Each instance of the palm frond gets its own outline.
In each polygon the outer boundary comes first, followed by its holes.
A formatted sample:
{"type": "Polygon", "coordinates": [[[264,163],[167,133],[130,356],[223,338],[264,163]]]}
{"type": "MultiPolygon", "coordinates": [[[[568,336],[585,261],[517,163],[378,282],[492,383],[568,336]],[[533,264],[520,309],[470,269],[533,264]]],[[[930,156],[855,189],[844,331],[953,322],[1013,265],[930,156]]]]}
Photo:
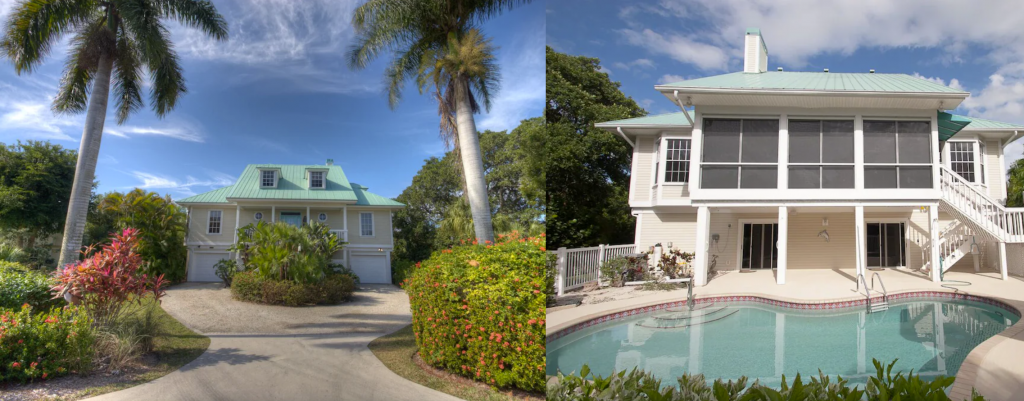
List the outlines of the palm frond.
{"type": "Polygon", "coordinates": [[[506,11],[510,11],[515,8],[524,5],[532,3],[532,0],[480,0],[466,1],[454,0],[453,3],[471,3],[468,5],[462,5],[461,9],[468,9],[472,10],[471,18],[475,20],[474,22],[481,23],[485,22],[491,18],[499,15],[506,11]]]}
{"type": "Polygon", "coordinates": [[[16,73],[29,72],[41,64],[53,45],[65,34],[101,17],[99,2],[90,0],[23,0],[8,17],[4,34],[0,41],[0,49],[14,64],[16,73]]]}
{"type": "Polygon", "coordinates": [[[128,32],[122,28],[118,30],[120,34],[117,39],[117,56],[114,62],[115,73],[113,77],[114,81],[114,90],[116,101],[118,124],[123,124],[131,114],[144,105],[141,95],[142,82],[141,78],[143,71],[142,64],[139,58],[139,51],[136,47],[135,43],[129,36],[128,32]]]}
{"type": "MultiPolygon", "coordinates": [[[[415,77],[419,74],[423,67],[422,63],[424,59],[424,55],[431,53],[430,43],[425,41],[418,41],[402,52],[398,52],[396,56],[385,70],[384,81],[384,89],[387,95],[389,105],[393,110],[401,100],[404,83],[407,79],[415,77]]],[[[419,87],[422,94],[424,86],[419,87]]]]}
{"type": "Polygon", "coordinates": [[[161,11],[148,1],[144,0],[120,0],[116,2],[125,28],[134,39],[142,61],[149,68],[152,85],[150,99],[151,106],[158,117],[162,117],[168,112],[175,107],[178,97],[187,92],[178,56],[172,47],[169,37],[169,32],[159,19],[161,11]]]}
{"type": "Polygon", "coordinates": [[[228,25],[224,17],[219,14],[214,6],[211,2],[204,0],[156,0],[157,5],[161,10],[163,15],[174,19],[186,26],[198,29],[217,40],[226,40],[228,37],[228,25]]]}
{"type": "Polygon", "coordinates": [[[357,34],[355,41],[348,51],[349,67],[355,69],[361,69],[377,58],[383,51],[397,51],[402,45],[415,42],[417,38],[415,30],[418,21],[422,20],[421,15],[421,3],[417,0],[371,0],[355,10],[352,20],[352,24],[357,34]]]}
{"type": "Polygon", "coordinates": [[[110,43],[109,31],[105,29],[106,23],[105,18],[100,18],[91,23],[80,28],[70,43],[71,52],[66,62],[58,93],[53,102],[52,109],[56,114],[76,114],[86,110],[93,76],[96,70],[100,54],[111,51],[114,45],[110,43]]]}

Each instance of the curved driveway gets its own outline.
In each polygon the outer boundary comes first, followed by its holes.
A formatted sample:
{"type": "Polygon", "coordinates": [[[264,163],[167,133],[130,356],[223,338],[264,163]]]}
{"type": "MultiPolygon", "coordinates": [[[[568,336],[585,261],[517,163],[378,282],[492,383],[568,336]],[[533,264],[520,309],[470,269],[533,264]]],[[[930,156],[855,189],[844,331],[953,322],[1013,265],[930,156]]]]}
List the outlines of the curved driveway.
{"type": "Polygon", "coordinates": [[[189,283],[171,288],[163,301],[164,309],[187,326],[210,337],[211,347],[196,360],[157,380],[128,389],[91,398],[96,401],[163,400],[171,401],[212,400],[279,401],[287,400],[454,400],[458,399],[411,382],[391,372],[372,353],[366,346],[373,339],[400,329],[411,322],[408,299],[402,290],[390,285],[362,285],[353,300],[343,305],[295,308],[251,304],[232,300],[229,291],[219,284],[189,283]]]}

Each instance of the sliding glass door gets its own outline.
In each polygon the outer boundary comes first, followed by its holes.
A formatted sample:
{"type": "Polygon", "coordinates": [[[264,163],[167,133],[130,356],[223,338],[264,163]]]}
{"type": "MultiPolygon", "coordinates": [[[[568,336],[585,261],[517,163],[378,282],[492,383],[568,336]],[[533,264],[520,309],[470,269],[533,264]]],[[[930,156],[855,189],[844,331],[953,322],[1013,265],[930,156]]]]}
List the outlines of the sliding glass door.
{"type": "Polygon", "coordinates": [[[867,223],[866,232],[867,239],[866,241],[867,263],[869,267],[902,267],[906,266],[906,258],[905,223],[867,223]]]}
{"type": "Polygon", "coordinates": [[[743,223],[743,230],[742,257],[741,269],[771,269],[777,267],[778,257],[777,243],[778,233],[778,225],[774,223],[743,223]]]}

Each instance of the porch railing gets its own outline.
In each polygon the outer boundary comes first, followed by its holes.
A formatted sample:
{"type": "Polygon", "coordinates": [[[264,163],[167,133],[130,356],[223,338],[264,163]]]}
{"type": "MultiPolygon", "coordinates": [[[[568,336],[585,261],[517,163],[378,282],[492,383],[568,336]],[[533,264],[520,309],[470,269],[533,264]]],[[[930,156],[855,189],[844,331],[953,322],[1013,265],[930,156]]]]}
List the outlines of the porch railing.
{"type": "Polygon", "coordinates": [[[943,166],[940,169],[940,184],[942,195],[942,200],[952,207],[956,212],[969,220],[980,229],[990,234],[1000,242],[1024,242],[1024,208],[1007,208],[989,197],[972,183],[965,180],[947,167],[943,166]]]}
{"type": "Polygon", "coordinates": [[[587,283],[600,281],[600,268],[604,261],[613,258],[623,256],[637,252],[637,247],[634,243],[625,245],[601,245],[594,247],[569,249],[565,248],[560,248],[555,252],[557,256],[555,268],[556,272],[556,288],[558,296],[562,296],[566,291],[582,287],[587,283]]]}

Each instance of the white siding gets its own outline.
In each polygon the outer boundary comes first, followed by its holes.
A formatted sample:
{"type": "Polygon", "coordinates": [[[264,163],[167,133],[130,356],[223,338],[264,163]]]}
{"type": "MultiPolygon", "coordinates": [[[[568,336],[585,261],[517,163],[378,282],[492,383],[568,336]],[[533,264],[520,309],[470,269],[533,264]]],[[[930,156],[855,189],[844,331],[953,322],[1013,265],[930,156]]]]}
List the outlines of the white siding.
{"type": "Polygon", "coordinates": [[[643,137],[637,137],[634,152],[634,168],[632,172],[633,177],[632,182],[633,186],[630,189],[632,201],[651,201],[652,174],[653,162],[657,141],[653,138],[643,137]]]}
{"type": "Polygon", "coordinates": [[[658,243],[666,247],[672,242],[672,247],[688,252],[695,252],[696,226],[696,209],[691,213],[647,213],[643,215],[643,221],[640,227],[640,233],[638,243],[638,250],[643,251],[658,243]]]}
{"type": "Polygon", "coordinates": [[[684,185],[664,185],[664,188],[662,188],[662,200],[678,200],[690,197],[689,196],[688,186],[684,185]]]}
{"type": "Polygon", "coordinates": [[[852,212],[830,214],[808,213],[792,213],[789,217],[789,254],[787,269],[856,269],[855,214],[852,212]],[[827,230],[829,241],[818,235],[823,230],[827,230]],[[828,218],[828,226],[822,226],[823,218],[828,218]]]}
{"type": "Polygon", "coordinates": [[[986,153],[984,157],[986,172],[986,180],[990,197],[994,199],[1002,201],[1007,197],[1006,190],[1006,179],[1004,175],[1005,167],[1003,164],[1003,150],[998,141],[985,141],[986,153]]]}
{"type": "Polygon", "coordinates": [[[391,210],[387,209],[361,209],[348,207],[349,243],[355,245],[361,244],[372,245],[381,245],[390,246],[393,244],[391,219],[391,210]],[[360,212],[372,212],[374,217],[374,236],[370,237],[362,237],[360,234],[360,212]]]}
{"type": "Polygon", "coordinates": [[[234,237],[236,210],[234,205],[226,205],[222,206],[193,206],[191,209],[191,217],[189,223],[189,243],[233,243],[234,237]],[[210,210],[222,210],[221,230],[221,234],[208,234],[208,219],[210,210]]]}

